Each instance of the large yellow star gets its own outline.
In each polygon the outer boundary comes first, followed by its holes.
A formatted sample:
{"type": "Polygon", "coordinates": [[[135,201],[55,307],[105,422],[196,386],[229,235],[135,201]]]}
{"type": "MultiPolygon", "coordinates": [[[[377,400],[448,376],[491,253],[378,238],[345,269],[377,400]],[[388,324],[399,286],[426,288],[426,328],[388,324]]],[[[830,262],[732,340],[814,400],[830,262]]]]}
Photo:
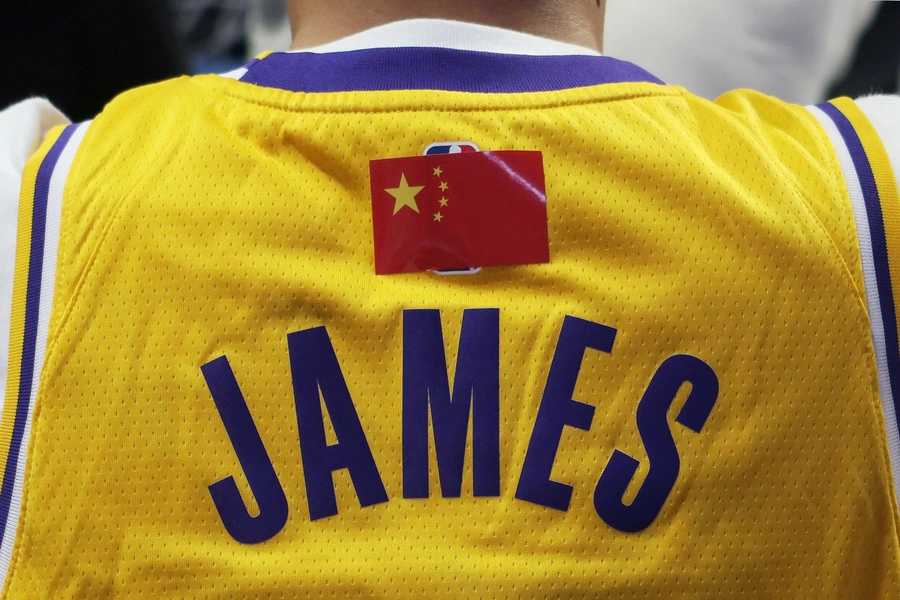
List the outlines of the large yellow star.
{"type": "Polygon", "coordinates": [[[409,186],[406,179],[405,174],[402,173],[399,187],[385,189],[385,191],[395,198],[395,204],[393,214],[395,215],[404,207],[409,207],[417,213],[419,213],[419,209],[414,198],[425,186],[409,186]]]}

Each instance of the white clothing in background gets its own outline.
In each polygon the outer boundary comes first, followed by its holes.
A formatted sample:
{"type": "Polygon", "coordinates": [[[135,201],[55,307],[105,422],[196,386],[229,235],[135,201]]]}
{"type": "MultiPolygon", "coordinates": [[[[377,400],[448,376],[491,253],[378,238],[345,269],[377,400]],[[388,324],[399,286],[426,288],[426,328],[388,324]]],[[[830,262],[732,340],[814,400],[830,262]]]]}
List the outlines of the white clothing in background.
{"type": "Polygon", "coordinates": [[[604,53],[639,65],[671,85],[681,85],[696,94],[712,99],[730,89],[752,88],[794,103],[811,104],[826,100],[827,87],[843,72],[852,56],[858,39],[877,11],[879,3],[871,0],[608,0],[604,53]]]}

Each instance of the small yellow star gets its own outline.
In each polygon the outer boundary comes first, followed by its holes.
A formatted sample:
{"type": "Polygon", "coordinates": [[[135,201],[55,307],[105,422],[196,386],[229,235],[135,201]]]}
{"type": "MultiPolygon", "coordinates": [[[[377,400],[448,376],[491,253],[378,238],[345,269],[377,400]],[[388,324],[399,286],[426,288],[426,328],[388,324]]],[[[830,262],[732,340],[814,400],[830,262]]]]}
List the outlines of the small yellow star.
{"type": "Polygon", "coordinates": [[[441,222],[443,218],[443,215],[439,212],[434,214],[434,221],[439,222],[441,222]]]}
{"type": "Polygon", "coordinates": [[[425,186],[409,186],[406,179],[405,174],[402,173],[399,187],[386,189],[384,190],[396,199],[393,214],[395,215],[404,207],[409,207],[417,213],[419,213],[418,207],[415,201],[415,197],[425,186]]]}
{"type": "Polygon", "coordinates": [[[440,186],[441,191],[447,191],[448,187],[449,187],[447,183],[441,181],[440,186]]]}
{"type": "Polygon", "coordinates": [[[433,170],[434,175],[439,177],[441,176],[443,172],[441,168],[439,167],[438,167],[433,170]]]}
{"type": "Polygon", "coordinates": [[[447,199],[442,197],[440,200],[440,205],[441,207],[445,207],[448,205],[448,201],[447,199]]]}

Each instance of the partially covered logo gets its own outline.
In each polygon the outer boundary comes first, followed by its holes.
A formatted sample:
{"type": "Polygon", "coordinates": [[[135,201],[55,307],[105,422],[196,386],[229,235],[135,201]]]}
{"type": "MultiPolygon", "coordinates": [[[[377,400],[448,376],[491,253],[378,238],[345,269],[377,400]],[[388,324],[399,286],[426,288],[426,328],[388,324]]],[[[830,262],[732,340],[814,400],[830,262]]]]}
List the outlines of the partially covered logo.
{"type": "Polygon", "coordinates": [[[450,274],[470,273],[483,267],[545,263],[549,262],[548,220],[542,154],[538,151],[504,151],[482,152],[471,142],[446,142],[429,145],[422,156],[370,160],[370,169],[376,273],[381,275],[428,271],[450,274]]]}

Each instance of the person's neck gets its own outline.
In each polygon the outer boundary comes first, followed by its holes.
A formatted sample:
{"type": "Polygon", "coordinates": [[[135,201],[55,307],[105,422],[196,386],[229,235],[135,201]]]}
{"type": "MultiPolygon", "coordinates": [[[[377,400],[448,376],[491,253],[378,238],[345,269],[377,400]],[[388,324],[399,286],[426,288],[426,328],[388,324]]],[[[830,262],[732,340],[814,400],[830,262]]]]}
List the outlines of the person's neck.
{"type": "Polygon", "coordinates": [[[291,49],[296,50],[322,45],[377,26],[401,20],[419,18],[446,19],[469,22],[515,30],[596,50],[602,50],[602,41],[604,2],[599,8],[592,0],[542,0],[538,2],[496,0],[492,3],[481,0],[456,0],[452,2],[434,2],[426,0],[403,0],[372,2],[365,0],[292,0],[288,2],[293,35],[291,49]]]}

